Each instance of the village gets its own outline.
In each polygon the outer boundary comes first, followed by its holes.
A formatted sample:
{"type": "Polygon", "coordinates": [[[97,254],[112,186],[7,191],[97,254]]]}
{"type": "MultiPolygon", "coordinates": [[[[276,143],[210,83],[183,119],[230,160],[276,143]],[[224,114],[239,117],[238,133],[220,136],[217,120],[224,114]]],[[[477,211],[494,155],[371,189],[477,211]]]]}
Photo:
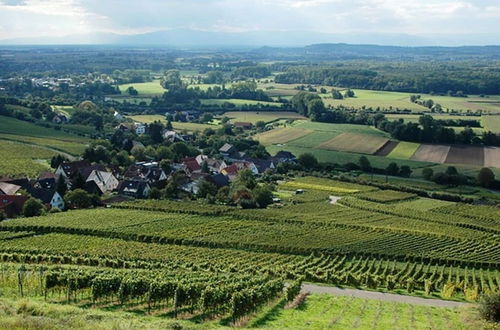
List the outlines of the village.
{"type": "MultiPolygon", "coordinates": [[[[176,189],[190,196],[196,196],[200,190],[200,185],[208,183],[217,190],[228,186],[237,178],[238,174],[244,170],[257,177],[274,172],[279,163],[294,163],[298,160],[291,152],[281,151],[274,156],[263,159],[249,157],[246,153],[238,150],[233,144],[225,143],[215,155],[208,156],[201,153],[192,157],[185,157],[169,164],[168,168],[162,167],[159,160],[137,161],[122,170],[116,166],[109,166],[83,159],[71,161],[63,161],[52,171],[45,171],[36,178],[23,177],[19,178],[0,177],[0,211],[8,218],[24,215],[25,203],[30,199],[39,200],[46,210],[59,211],[77,207],[68,205],[64,197],[64,193],[79,189],[99,198],[95,206],[103,206],[132,199],[158,198],[154,191],[159,191],[165,188],[169,182],[175,181],[176,189]]],[[[164,140],[172,143],[189,141],[193,134],[182,134],[170,129],[163,129],[162,134],[164,140]]],[[[136,123],[132,125],[119,124],[115,129],[125,131],[131,129],[139,136],[147,132],[148,125],[136,123]]],[[[141,142],[133,141],[134,147],[144,148],[141,142]]],[[[235,123],[235,127],[247,127],[248,123],[235,123]]]]}

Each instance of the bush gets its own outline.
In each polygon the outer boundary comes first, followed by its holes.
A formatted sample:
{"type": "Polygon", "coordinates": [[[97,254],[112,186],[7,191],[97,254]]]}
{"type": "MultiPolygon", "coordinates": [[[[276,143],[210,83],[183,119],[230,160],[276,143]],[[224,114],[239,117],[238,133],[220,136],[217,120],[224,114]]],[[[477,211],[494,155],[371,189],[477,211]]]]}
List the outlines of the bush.
{"type": "Polygon", "coordinates": [[[500,293],[494,293],[492,294],[483,296],[480,303],[479,310],[482,317],[488,321],[493,322],[500,322],[500,293]]]}
{"type": "Polygon", "coordinates": [[[25,203],[23,209],[23,215],[26,217],[30,217],[39,216],[42,214],[44,206],[40,200],[33,198],[29,198],[25,203]]]}
{"type": "Polygon", "coordinates": [[[66,203],[67,203],[69,208],[87,208],[91,207],[94,203],[93,196],[85,191],[81,189],[77,189],[75,190],[70,192],[66,194],[65,199],[66,203]]]}

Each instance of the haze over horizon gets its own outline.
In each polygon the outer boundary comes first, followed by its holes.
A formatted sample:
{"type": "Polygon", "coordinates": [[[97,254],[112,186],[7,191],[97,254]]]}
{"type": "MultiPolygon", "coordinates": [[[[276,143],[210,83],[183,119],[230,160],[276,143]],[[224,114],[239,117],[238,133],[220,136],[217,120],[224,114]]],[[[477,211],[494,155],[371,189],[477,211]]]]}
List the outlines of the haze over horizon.
{"type": "Polygon", "coordinates": [[[412,1],[382,0],[243,0],[239,1],[221,0],[172,0],[166,1],[154,0],[134,1],[60,0],[0,0],[0,44],[64,44],[68,43],[85,44],[159,44],[184,45],[183,40],[193,38],[192,45],[206,39],[206,44],[223,45],[235,44],[248,45],[301,45],[323,42],[365,43],[408,46],[439,45],[447,46],[500,44],[500,2],[492,0],[434,0],[412,1]]]}

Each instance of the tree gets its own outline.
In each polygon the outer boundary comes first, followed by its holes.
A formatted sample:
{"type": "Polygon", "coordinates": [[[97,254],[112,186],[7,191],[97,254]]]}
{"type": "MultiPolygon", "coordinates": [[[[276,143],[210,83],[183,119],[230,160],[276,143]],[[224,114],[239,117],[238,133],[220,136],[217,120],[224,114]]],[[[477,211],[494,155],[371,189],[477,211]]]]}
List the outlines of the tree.
{"type": "Polygon", "coordinates": [[[253,189],[252,194],[255,201],[258,207],[262,208],[266,208],[269,205],[273,203],[273,195],[272,190],[268,187],[270,186],[264,185],[266,186],[258,186],[253,189]]]}
{"type": "Polygon", "coordinates": [[[458,169],[457,171],[456,167],[452,166],[448,166],[445,172],[448,175],[458,175],[458,169]]]}
{"type": "Polygon", "coordinates": [[[317,159],[313,154],[309,153],[304,153],[299,156],[298,159],[299,164],[305,169],[314,169],[318,167],[318,163],[319,164],[317,159]]]}
{"type": "Polygon", "coordinates": [[[410,177],[410,176],[412,172],[411,168],[407,165],[402,165],[400,169],[399,175],[403,177],[410,177]]]}
{"type": "Polygon", "coordinates": [[[0,210],[0,221],[2,221],[6,219],[6,215],[4,211],[2,210],[0,210]]]}
{"type": "Polygon", "coordinates": [[[33,198],[29,198],[25,203],[23,207],[23,215],[26,217],[30,217],[39,216],[41,215],[44,208],[43,204],[40,200],[33,198]]]}
{"type": "Polygon", "coordinates": [[[366,172],[370,172],[372,171],[372,167],[370,162],[366,156],[361,156],[359,159],[359,164],[362,171],[366,172]]]}
{"type": "Polygon", "coordinates": [[[203,123],[207,123],[213,120],[213,115],[209,113],[204,113],[200,120],[203,123]]]}
{"type": "Polygon", "coordinates": [[[72,191],[67,193],[65,197],[65,201],[69,208],[88,208],[92,206],[93,204],[93,196],[82,189],[76,189],[72,191]]]}
{"type": "Polygon", "coordinates": [[[397,176],[399,173],[399,166],[394,162],[392,162],[387,166],[386,171],[387,175],[397,176]]]}
{"type": "Polygon", "coordinates": [[[138,95],[139,94],[137,90],[132,86],[131,86],[129,87],[128,87],[126,91],[129,95],[134,96],[138,95]]]}
{"type": "Polygon", "coordinates": [[[52,168],[56,169],[61,163],[69,161],[66,157],[60,154],[57,155],[52,157],[51,162],[51,168],[52,168]]]}
{"type": "Polygon", "coordinates": [[[346,89],[348,90],[344,93],[344,97],[349,98],[351,98],[355,96],[355,92],[353,90],[349,89],[346,89]]]}
{"type": "Polygon", "coordinates": [[[159,164],[161,169],[167,174],[170,173],[171,169],[171,162],[167,159],[162,159],[159,164]]]}
{"type": "Polygon", "coordinates": [[[434,173],[433,169],[429,168],[425,168],[422,170],[422,174],[425,180],[431,180],[431,177],[432,179],[434,173]]]}
{"type": "Polygon", "coordinates": [[[154,187],[153,187],[150,192],[149,198],[152,199],[158,200],[161,199],[162,194],[160,190],[158,188],[154,187]]]}
{"type": "Polygon", "coordinates": [[[58,180],[57,183],[56,190],[63,198],[67,191],[67,184],[64,176],[61,175],[58,180]]]}
{"type": "Polygon", "coordinates": [[[479,172],[477,178],[478,184],[483,187],[487,187],[486,188],[490,187],[495,180],[495,175],[491,169],[487,168],[482,168],[479,172]]]}
{"type": "Polygon", "coordinates": [[[257,121],[255,125],[257,128],[261,129],[265,128],[266,124],[264,121],[257,121]]]}
{"type": "Polygon", "coordinates": [[[75,179],[73,180],[72,189],[84,189],[86,184],[85,178],[83,176],[80,172],[78,172],[75,179]]]}
{"type": "Polygon", "coordinates": [[[340,100],[344,98],[343,96],[338,90],[334,89],[332,91],[332,98],[334,99],[338,99],[340,100]]]}
{"type": "Polygon", "coordinates": [[[232,184],[236,187],[244,187],[251,190],[255,188],[257,184],[257,183],[253,174],[251,170],[249,169],[242,169],[238,174],[236,178],[232,184]]]}
{"type": "Polygon", "coordinates": [[[197,197],[200,198],[205,198],[210,195],[210,196],[214,196],[216,195],[218,191],[216,186],[210,182],[206,180],[200,180],[200,182],[198,186],[198,190],[197,197]]]}

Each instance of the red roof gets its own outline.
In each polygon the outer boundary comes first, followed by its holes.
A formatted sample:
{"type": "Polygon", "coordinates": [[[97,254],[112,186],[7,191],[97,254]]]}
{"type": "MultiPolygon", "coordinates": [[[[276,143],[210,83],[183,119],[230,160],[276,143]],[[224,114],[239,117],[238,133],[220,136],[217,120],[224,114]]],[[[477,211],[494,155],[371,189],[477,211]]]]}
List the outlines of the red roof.
{"type": "Polygon", "coordinates": [[[188,160],[183,162],[184,166],[191,172],[197,171],[201,170],[201,167],[196,160],[188,160]]]}
{"type": "Polygon", "coordinates": [[[226,173],[228,174],[226,175],[237,175],[240,170],[240,168],[235,164],[233,164],[221,170],[226,173]]]}

